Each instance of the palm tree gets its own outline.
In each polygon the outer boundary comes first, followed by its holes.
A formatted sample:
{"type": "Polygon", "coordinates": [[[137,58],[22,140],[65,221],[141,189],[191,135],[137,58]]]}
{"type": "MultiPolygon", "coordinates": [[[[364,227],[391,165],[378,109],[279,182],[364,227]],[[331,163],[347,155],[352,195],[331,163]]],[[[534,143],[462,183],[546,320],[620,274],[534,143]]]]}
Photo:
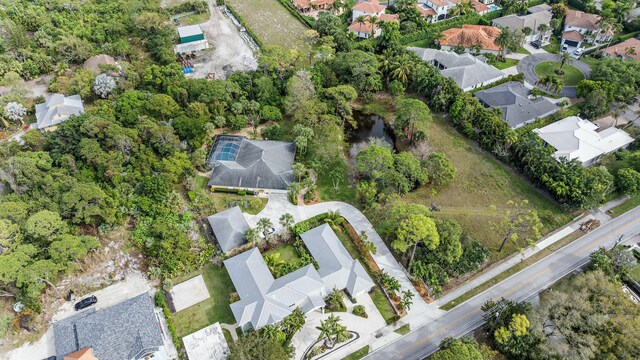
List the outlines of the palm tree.
{"type": "Polygon", "coordinates": [[[273,225],[270,219],[266,218],[260,218],[257,223],[256,226],[258,230],[266,236],[268,232],[273,226],[273,225]]]}
{"type": "Polygon", "coordinates": [[[376,16],[370,16],[369,19],[368,18],[371,28],[370,33],[370,37],[368,38],[374,38],[375,36],[375,31],[377,27],[380,22],[379,18],[376,16]]]}
{"type": "Polygon", "coordinates": [[[541,34],[541,38],[544,38],[546,36],[546,32],[549,30],[549,26],[548,25],[543,23],[544,24],[540,24],[537,29],[541,34]]]}
{"type": "Polygon", "coordinates": [[[244,235],[244,239],[249,243],[254,245],[254,246],[258,244],[260,240],[260,238],[258,230],[254,228],[250,228],[245,231],[244,235]]]}
{"type": "Polygon", "coordinates": [[[412,300],[415,295],[411,290],[407,290],[402,293],[402,297],[401,304],[406,310],[410,310],[410,306],[411,306],[413,302],[412,300]]]}
{"type": "Polygon", "coordinates": [[[472,0],[463,0],[455,5],[451,12],[453,16],[457,16],[464,15],[471,13],[475,10],[474,6],[471,1],[472,0]]]}
{"type": "Polygon", "coordinates": [[[551,78],[547,86],[549,90],[558,93],[562,90],[563,86],[563,84],[562,80],[555,76],[551,76],[551,78]]]}
{"type": "Polygon", "coordinates": [[[280,253],[273,253],[269,254],[264,254],[264,259],[265,263],[269,269],[273,274],[277,273],[279,268],[283,266],[286,262],[284,260],[280,259],[280,253]]]}
{"type": "Polygon", "coordinates": [[[437,47],[440,48],[441,42],[442,40],[446,38],[442,31],[437,31],[434,35],[434,42],[437,47]]]}
{"type": "Polygon", "coordinates": [[[330,178],[332,179],[333,189],[337,191],[338,189],[339,191],[339,186],[341,181],[344,180],[344,177],[341,170],[337,168],[334,168],[329,174],[330,178]]]}
{"type": "Polygon", "coordinates": [[[627,57],[631,57],[637,54],[635,48],[630,46],[630,47],[625,48],[625,54],[627,57]]]}
{"type": "Polygon", "coordinates": [[[512,33],[506,28],[501,31],[501,32],[499,36],[495,38],[495,44],[499,46],[500,48],[500,57],[504,59],[504,53],[506,49],[510,46],[513,40],[512,37],[512,33]]]}
{"type": "Polygon", "coordinates": [[[357,17],[355,21],[357,23],[358,23],[362,28],[367,21],[368,21],[368,17],[363,15],[361,15],[357,17]]]}
{"type": "Polygon", "coordinates": [[[290,229],[293,225],[295,221],[293,215],[289,213],[283,213],[279,219],[280,224],[286,229],[290,229]]]}
{"type": "Polygon", "coordinates": [[[410,76],[414,69],[414,63],[407,55],[403,55],[395,59],[395,60],[392,64],[393,69],[390,74],[394,79],[399,80],[404,83],[407,83],[410,76]]]}
{"type": "Polygon", "coordinates": [[[560,62],[560,66],[558,70],[555,70],[556,74],[561,75],[565,73],[562,70],[563,67],[566,63],[566,65],[570,65],[574,62],[574,58],[572,56],[569,52],[561,52],[558,56],[558,61],[560,62]]]}

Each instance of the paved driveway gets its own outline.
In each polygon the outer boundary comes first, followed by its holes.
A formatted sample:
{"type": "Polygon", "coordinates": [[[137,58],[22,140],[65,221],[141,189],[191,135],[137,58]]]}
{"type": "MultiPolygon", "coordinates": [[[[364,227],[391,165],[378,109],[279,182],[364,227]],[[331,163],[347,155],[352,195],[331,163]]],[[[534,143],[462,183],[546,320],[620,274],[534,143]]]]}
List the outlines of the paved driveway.
{"type": "MultiPolygon", "coordinates": [[[[525,81],[533,86],[538,87],[534,84],[541,78],[535,73],[535,67],[538,63],[546,61],[558,61],[558,55],[554,54],[540,54],[533,54],[522,59],[517,65],[518,72],[523,73],[525,78],[525,81]]],[[[572,65],[580,70],[588,80],[590,77],[590,66],[582,61],[575,60],[572,65]]],[[[559,95],[571,98],[577,98],[575,86],[566,86],[560,91],[559,95]]],[[[547,89],[541,88],[539,89],[547,91],[545,90],[547,89]]]]}

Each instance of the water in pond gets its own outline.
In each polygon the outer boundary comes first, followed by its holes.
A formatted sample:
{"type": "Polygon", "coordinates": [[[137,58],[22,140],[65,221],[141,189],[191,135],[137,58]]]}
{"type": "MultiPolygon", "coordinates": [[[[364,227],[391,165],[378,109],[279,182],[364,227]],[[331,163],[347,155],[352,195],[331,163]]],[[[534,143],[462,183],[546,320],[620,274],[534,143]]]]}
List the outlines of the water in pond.
{"type": "Polygon", "coordinates": [[[354,111],[353,118],[357,125],[355,129],[348,124],[346,126],[346,132],[347,140],[350,145],[352,154],[354,149],[361,148],[361,146],[367,143],[370,137],[380,138],[389,144],[395,150],[393,130],[385,124],[383,119],[379,116],[374,114],[368,115],[358,111],[354,111]]]}

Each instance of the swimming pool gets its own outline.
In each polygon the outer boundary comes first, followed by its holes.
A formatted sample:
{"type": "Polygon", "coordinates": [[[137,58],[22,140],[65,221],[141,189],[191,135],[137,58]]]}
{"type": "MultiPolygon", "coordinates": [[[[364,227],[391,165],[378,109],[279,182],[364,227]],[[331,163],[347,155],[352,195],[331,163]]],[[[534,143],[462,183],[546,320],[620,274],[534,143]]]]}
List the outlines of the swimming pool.
{"type": "Polygon", "coordinates": [[[494,4],[490,4],[489,6],[488,4],[489,10],[487,11],[491,12],[496,11],[501,9],[502,8],[494,4]]]}

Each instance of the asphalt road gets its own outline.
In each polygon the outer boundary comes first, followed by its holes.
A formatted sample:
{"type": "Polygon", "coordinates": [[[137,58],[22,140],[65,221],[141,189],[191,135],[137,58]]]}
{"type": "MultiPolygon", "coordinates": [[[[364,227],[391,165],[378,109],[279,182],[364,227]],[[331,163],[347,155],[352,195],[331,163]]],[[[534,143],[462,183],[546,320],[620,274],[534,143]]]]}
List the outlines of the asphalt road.
{"type": "MultiPolygon", "coordinates": [[[[543,54],[534,54],[527,56],[520,61],[517,66],[518,73],[524,73],[525,81],[534,86],[538,87],[536,83],[540,78],[535,72],[535,67],[539,62],[548,61],[557,62],[559,57],[557,54],[552,54],[547,53],[543,54]]],[[[571,65],[577,68],[585,75],[586,79],[590,79],[590,65],[576,59],[571,65]]],[[[558,95],[573,98],[577,97],[575,86],[564,86],[558,95]]],[[[541,90],[548,91],[547,89],[541,88],[541,90]]]]}
{"type": "Polygon", "coordinates": [[[381,360],[398,359],[415,360],[424,358],[437,350],[440,342],[446,337],[460,337],[480,327],[483,323],[482,312],[480,308],[485,302],[491,299],[509,298],[515,301],[521,301],[528,300],[560,279],[573,271],[582,267],[588,263],[590,253],[602,246],[611,248],[622,234],[624,244],[639,240],[636,234],[640,233],[640,206],[603,225],[586,235],[481,293],[444,314],[439,318],[385,346],[368,355],[365,359],[372,360],[381,360]]]}

